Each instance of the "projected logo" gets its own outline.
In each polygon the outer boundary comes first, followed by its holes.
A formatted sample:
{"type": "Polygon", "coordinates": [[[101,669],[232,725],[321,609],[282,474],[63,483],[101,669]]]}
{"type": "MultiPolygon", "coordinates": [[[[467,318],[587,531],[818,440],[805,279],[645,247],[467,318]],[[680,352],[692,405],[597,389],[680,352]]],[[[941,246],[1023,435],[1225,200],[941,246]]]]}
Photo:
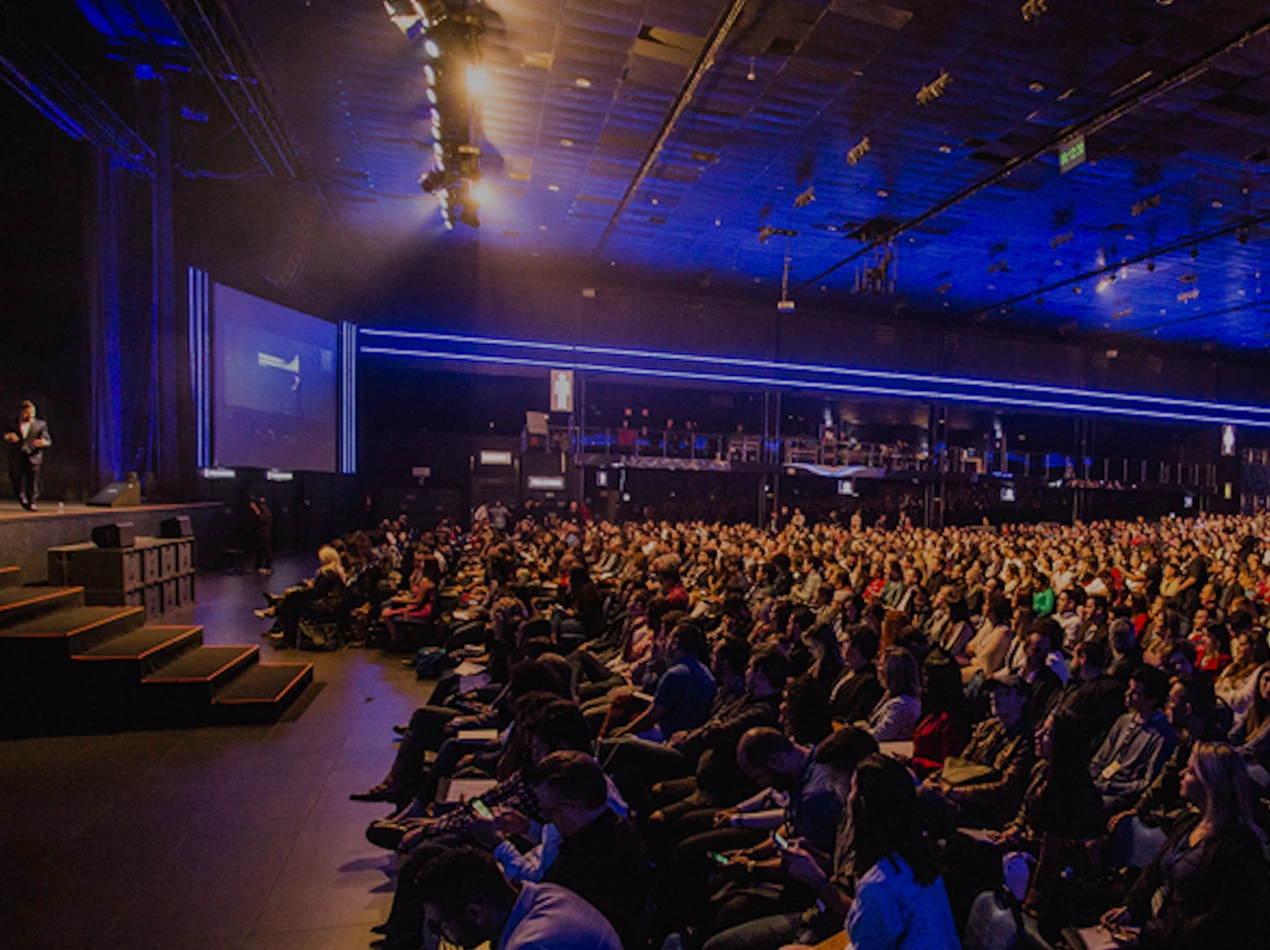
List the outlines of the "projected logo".
{"type": "Polygon", "coordinates": [[[301,382],[300,367],[300,357],[298,353],[289,361],[275,355],[263,352],[257,352],[257,365],[261,367],[275,369],[293,374],[292,392],[298,391],[301,382]]]}

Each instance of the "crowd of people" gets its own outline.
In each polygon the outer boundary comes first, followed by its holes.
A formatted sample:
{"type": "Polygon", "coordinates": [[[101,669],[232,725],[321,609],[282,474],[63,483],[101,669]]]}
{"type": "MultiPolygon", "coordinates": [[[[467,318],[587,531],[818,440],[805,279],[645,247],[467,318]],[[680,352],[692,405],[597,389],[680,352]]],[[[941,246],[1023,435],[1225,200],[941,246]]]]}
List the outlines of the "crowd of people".
{"type": "MultiPolygon", "coordinates": [[[[439,677],[430,700],[405,723],[382,782],[352,796],[392,807],[369,825],[368,839],[402,858],[391,915],[376,930],[388,949],[434,946],[438,937],[461,946],[768,950],[816,944],[842,934],[859,950],[996,946],[1265,947],[1270,931],[1263,800],[1270,794],[1270,548],[1266,515],[1000,528],[891,529],[793,519],[779,530],[706,523],[606,523],[507,516],[462,533],[448,523],[420,536],[397,522],[325,549],[316,595],[329,597],[337,579],[397,648],[415,649],[403,626],[425,630],[416,663],[439,677]]],[[[294,610],[282,599],[274,612],[287,623],[294,610]]]]}

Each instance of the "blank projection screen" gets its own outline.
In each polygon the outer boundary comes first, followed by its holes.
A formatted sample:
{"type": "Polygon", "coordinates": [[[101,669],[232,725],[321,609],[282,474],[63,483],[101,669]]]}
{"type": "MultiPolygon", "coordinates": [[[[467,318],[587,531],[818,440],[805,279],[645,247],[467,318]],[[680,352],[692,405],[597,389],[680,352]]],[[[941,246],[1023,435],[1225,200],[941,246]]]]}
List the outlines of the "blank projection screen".
{"type": "Polygon", "coordinates": [[[213,399],[213,457],[219,466],[324,472],[336,471],[337,362],[338,328],[333,324],[216,283],[212,295],[213,399]]]}

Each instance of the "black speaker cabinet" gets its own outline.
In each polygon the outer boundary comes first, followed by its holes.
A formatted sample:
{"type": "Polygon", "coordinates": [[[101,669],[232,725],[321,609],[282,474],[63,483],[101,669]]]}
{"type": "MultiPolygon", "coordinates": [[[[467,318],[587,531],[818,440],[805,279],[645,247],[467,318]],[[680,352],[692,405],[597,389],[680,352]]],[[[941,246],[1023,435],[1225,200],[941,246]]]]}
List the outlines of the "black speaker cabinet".
{"type": "Polygon", "coordinates": [[[91,506],[108,507],[118,507],[137,506],[141,504],[140,482],[112,482],[86,503],[91,506]]]}
{"type": "Polygon", "coordinates": [[[167,539],[172,538],[184,538],[193,537],[193,531],[190,517],[185,514],[161,520],[159,527],[159,537],[167,539]]]}
{"type": "Polygon", "coordinates": [[[135,529],[132,522],[120,522],[99,526],[93,529],[91,535],[93,543],[100,548],[118,548],[133,547],[135,543],[135,529]]]}

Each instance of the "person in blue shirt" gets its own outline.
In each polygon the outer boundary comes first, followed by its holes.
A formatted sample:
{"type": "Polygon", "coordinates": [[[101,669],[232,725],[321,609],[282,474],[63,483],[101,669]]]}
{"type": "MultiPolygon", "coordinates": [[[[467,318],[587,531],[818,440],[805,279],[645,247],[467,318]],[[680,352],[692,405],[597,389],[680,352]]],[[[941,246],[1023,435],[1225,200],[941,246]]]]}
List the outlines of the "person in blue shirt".
{"type": "Polygon", "coordinates": [[[699,727],[708,719],[716,689],[716,680],[706,665],[710,651],[706,635],[695,623],[681,622],[672,631],[669,646],[669,667],[661,677],[650,705],[628,725],[611,736],[632,735],[658,740],[699,727]]]}

